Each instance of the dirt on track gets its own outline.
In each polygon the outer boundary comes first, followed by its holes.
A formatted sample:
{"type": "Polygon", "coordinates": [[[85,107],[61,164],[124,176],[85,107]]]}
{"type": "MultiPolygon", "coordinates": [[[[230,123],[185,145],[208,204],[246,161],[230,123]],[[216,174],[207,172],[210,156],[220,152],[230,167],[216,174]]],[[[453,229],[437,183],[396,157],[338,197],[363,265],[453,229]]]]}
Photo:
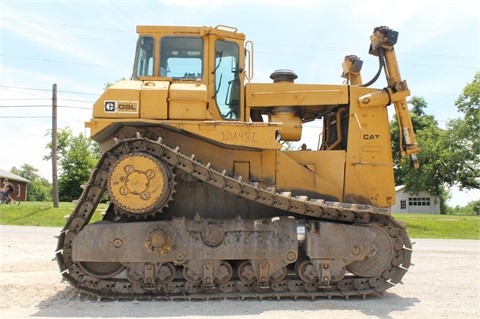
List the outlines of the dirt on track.
{"type": "Polygon", "coordinates": [[[286,318],[290,319],[307,318],[409,318],[480,318],[480,241],[468,240],[416,240],[412,260],[414,264],[404,278],[404,285],[398,285],[388,290],[383,296],[369,297],[365,300],[358,298],[344,299],[288,300],[255,300],[171,301],[98,301],[79,293],[67,283],[62,281],[54,255],[57,236],[61,228],[12,226],[0,226],[0,318],[185,318],[286,318]]]}

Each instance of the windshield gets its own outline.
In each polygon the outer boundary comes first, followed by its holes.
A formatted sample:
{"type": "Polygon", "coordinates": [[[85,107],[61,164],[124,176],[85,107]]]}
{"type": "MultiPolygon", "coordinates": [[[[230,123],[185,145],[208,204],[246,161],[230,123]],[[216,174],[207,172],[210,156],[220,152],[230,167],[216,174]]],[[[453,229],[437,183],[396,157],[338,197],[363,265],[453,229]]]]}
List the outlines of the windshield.
{"type": "Polygon", "coordinates": [[[217,41],[215,47],[216,56],[215,61],[215,68],[216,102],[221,114],[224,119],[237,120],[240,116],[240,92],[239,63],[238,57],[239,53],[239,49],[236,43],[225,41],[217,41]]]}
{"type": "Polygon", "coordinates": [[[203,42],[201,38],[197,37],[165,37],[161,39],[160,50],[161,53],[159,75],[176,79],[202,79],[203,51],[203,42]]]}

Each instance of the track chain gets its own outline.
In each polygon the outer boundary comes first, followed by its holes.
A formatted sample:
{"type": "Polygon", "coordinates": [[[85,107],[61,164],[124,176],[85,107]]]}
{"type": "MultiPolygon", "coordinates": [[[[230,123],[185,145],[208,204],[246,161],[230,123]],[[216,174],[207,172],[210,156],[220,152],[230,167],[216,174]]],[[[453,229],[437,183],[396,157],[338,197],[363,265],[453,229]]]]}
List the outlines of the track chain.
{"type": "Polygon", "coordinates": [[[378,294],[399,283],[411,264],[412,245],[404,226],[389,215],[388,210],[365,205],[330,202],[299,196],[293,197],[247,183],[229,176],[212,168],[210,164],[203,164],[195,160],[195,155],[187,156],[179,152],[179,148],[171,148],[164,144],[162,139],[155,141],[143,138],[137,135],[137,137],[120,141],[103,154],[91,176],[58,238],[56,257],[62,276],[74,287],[90,295],[100,298],[119,300],[148,299],[161,300],[192,299],[274,299],[323,298],[360,296],[364,298],[368,295],[378,294]],[[123,155],[137,152],[145,152],[163,160],[171,165],[205,182],[243,198],[279,208],[292,213],[320,220],[353,224],[373,225],[383,228],[390,236],[394,246],[395,252],[391,266],[379,276],[368,278],[361,278],[347,275],[343,280],[324,287],[316,283],[305,283],[295,274],[289,274],[284,281],[271,285],[268,289],[239,281],[230,281],[211,290],[206,290],[202,287],[197,287],[186,281],[175,280],[158,288],[155,292],[147,289],[141,284],[132,283],[127,280],[92,278],[81,269],[72,261],[72,242],[75,237],[90,220],[105,190],[110,170],[118,159],[123,155]]]}

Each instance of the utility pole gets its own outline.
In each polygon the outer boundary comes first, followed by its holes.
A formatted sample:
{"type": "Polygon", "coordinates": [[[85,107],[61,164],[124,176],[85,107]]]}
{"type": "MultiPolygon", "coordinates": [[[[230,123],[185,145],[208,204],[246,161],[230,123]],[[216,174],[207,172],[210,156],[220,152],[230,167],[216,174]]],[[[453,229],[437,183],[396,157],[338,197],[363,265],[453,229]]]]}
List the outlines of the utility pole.
{"type": "Polygon", "coordinates": [[[57,163],[57,84],[53,84],[52,91],[52,144],[51,142],[52,148],[52,182],[53,190],[52,195],[54,208],[59,208],[58,188],[57,163]]]}

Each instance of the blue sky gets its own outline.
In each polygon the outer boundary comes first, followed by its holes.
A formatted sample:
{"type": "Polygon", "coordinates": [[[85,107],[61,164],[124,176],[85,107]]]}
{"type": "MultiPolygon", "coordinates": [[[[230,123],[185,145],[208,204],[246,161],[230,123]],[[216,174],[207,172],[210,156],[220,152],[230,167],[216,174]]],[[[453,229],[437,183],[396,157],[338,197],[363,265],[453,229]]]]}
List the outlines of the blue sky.
{"type": "MultiPolygon", "coordinates": [[[[480,69],[480,13],[465,2],[461,1],[300,1],[267,0],[219,1],[194,0],[190,1],[42,1],[1,0],[0,5],[0,133],[5,137],[0,158],[0,167],[8,170],[26,163],[38,168],[42,176],[51,179],[51,163],[41,160],[48,152],[44,146],[50,141],[46,133],[51,127],[51,90],[54,83],[58,85],[58,128],[70,127],[76,133],[90,134],[84,127],[84,122],[90,120],[91,106],[101,93],[105,84],[131,75],[136,36],[135,25],[198,25],[215,26],[221,24],[235,27],[254,43],[254,82],[270,82],[269,76],[273,70],[285,68],[294,70],[298,76],[297,83],[341,83],[341,63],[345,55],[355,54],[364,60],[362,75],[365,82],[374,76],[377,66],[376,58],[368,55],[369,38],[374,27],[386,25],[400,32],[396,50],[402,76],[406,80],[413,95],[423,97],[428,104],[427,113],[434,115],[441,127],[450,119],[459,117],[453,102],[480,69]]],[[[468,193],[455,192],[450,205],[461,205],[480,197],[480,191],[468,193]]],[[[304,137],[317,136],[318,132],[305,130],[304,137]]],[[[380,87],[386,86],[383,77],[374,85],[380,87]]],[[[313,148],[317,141],[309,140],[313,148]]]]}

